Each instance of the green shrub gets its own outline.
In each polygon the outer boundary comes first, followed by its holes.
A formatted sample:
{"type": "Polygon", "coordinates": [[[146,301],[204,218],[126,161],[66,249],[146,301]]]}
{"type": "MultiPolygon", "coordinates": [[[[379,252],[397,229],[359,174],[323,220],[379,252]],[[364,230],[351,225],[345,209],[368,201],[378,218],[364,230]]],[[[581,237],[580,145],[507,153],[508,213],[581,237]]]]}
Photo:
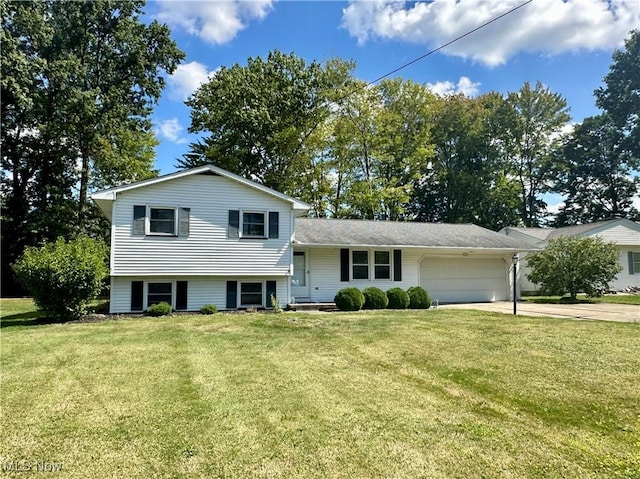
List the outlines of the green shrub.
{"type": "Polygon", "coordinates": [[[365,299],[361,291],[354,287],[346,288],[339,290],[334,298],[337,308],[343,311],[356,311],[361,309],[364,304],[365,299]]]}
{"type": "Polygon", "coordinates": [[[407,292],[410,300],[409,305],[409,309],[428,309],[431,305],[431,300],[426,290],[419,286],[415,286],[408,289],[407,292]]]}
{"type": "Polygon", "coordinates": [[[382,309],[386,308],[388,304],[388,300],[387,296],[384,291],[376,287],[369,287],[362,290],[362,293],[364,297],[364,302],[363,309],[382,309]]]}
{"type": "Polygon", "coordinates": [[[27,247],[22,256],[12,267],[19,281],[31,294],[37,306],[52,317],[59,320],[76,319],[87,312],[91,301],[98,296],[103,286],[103,281],[109,274],[107,263],[107,248],[103,242],[83,236],[67,243],[61,238],[52,243],[48,243],[40,247],[27,247]]]}
{"type": "Polygon", "coordinates": [[[171,305],[166,302],[159,302],[161,303],[154,304],[148,307],[147,314],[154,316],[165,316],[171,314],[172,310],[171,305]]]}
{"type": "Polygon", "coordinates": [[[202,314],[209,315],[217,313],[218,309],[216,305],[214,304],[204,304],[200,309],[200,313],[202,314]]]}
{"type": "Polygon", "coordinates": [[[404,290],[398,287],[388,289],[387,293],[388,301],[388,309],[406,309],[409,305],[410,301],[409,296],[404,290]]]}

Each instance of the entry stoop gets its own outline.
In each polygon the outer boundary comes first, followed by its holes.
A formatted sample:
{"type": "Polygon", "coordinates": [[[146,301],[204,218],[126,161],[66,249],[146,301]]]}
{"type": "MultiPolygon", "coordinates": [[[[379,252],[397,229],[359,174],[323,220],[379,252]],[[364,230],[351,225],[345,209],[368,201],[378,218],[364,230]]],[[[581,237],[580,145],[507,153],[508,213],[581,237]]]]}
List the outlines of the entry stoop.
{"type": "Polygon", "coordinates": [[[310,302],[306,303],[297,302],[295,303],[291,303],[287,305],[287,309],[293,311],[332,311],[337,309],[335,303],[331,302],[323,303],[314,303],[310,302]]]}

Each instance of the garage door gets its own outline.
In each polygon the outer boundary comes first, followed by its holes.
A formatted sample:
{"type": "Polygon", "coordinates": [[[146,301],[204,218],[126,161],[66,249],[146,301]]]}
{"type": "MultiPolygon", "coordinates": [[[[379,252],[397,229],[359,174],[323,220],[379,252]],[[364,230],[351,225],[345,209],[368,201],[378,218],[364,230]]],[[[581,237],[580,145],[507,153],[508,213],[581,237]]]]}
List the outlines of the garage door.
{"type": "Polygon", "coordinates": [[[493,259],[463,258],[431,258],[427,257],[422,260],[420,269],[421,273],[421,284],[428,292],[432,300],[437,300],[441,303],[498,301],[508,299],[508,285],[506,263],[502,258],[493,259]]]}

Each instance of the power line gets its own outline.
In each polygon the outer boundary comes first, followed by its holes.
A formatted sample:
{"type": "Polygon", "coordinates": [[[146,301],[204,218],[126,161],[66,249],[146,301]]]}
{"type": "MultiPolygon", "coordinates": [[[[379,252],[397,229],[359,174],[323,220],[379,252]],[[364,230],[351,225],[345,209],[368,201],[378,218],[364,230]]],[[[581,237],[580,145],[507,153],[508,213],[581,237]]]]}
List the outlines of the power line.
{"type": "MultiPolygon", "coordinates": [[[[464,38],[509,15],[521,8],[522,8],[534,0],[528,0],[523,3],[496,17],[461,35],[438,47],[420,56],[369,82],[363,87],[366,88],[395,73],[413,64],[418,62],[431,55],[464,38]]],[[[337,99],[333,103],[338,103],[360,90],[360,88],[358,88],[337,99]]]]}

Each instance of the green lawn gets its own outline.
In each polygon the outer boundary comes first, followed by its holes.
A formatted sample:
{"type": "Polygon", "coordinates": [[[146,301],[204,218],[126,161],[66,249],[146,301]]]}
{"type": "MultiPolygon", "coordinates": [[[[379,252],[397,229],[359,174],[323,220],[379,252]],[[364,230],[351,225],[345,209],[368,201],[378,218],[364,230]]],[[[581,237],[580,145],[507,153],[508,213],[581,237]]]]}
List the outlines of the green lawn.
{"type": "MultiPolygon", "coordinates": [[[[640,294],[608,294],[600,297],[588,297],[584,295],[578,295],[577,299],[579,303],[583,303],[587,304],[594,303],[608,303],[623,304],[640,305],[640,294]]],[[[523,300],[534,303],[557,304],[569,300],[568,296],[563,298],[559,296],[527,296],[522,298],[523,300]]]]}
{"type": "Polygon", "coordinates": [[[442,309],[419,312],[239,314],[127,319],[101,322],[34,325],[29,318],[19,319],[29,305],[2,301],[0,457],[5,477],[25,477],[31,474],[8,471],[11,466],[63,467],[51,477],[204,478],[228,477],[301,478],[361,477],[432,478],[640,478],[640,324],[559,320],[442,309]]]}

